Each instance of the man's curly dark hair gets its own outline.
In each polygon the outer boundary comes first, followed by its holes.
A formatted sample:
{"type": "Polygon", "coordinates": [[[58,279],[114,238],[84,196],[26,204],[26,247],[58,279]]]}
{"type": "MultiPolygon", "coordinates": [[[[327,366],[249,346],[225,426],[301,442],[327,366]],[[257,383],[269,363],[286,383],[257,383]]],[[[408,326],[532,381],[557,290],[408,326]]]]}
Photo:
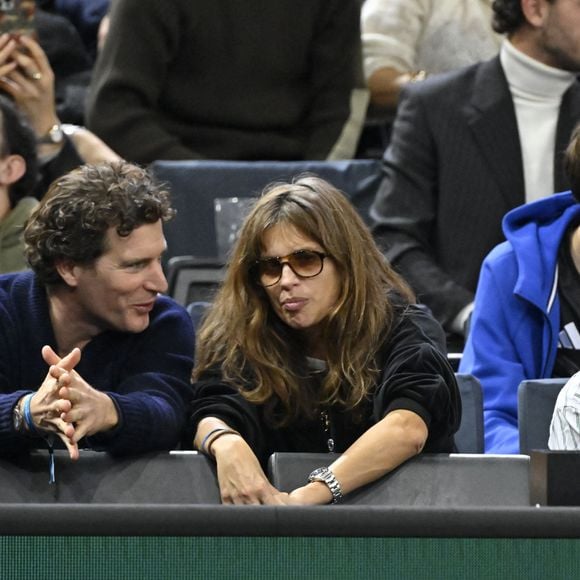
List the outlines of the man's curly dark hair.
{"type": "Polygon", "coordinates": [[[56,269],[56,262],[66,260],[88,267],[106,251],[106,233],[113,226],[120,236],[128,236],[135,228],[161,220],[165,222],[173,217],[174,211],[171,207],[169,193],[165,186],[156,182],[146,170],[135,165],[123,161],[93,165],[85,165],[55,180],[39,206],[30,218],[24,234],[26,258],[41,282],[48,286],[64,283],[56,269]]]}
{"type": "Polygon", "coordinates": [[[494,0],[492,5],[493,13],[492,27],[497,33],[508,34],[516,30],[526,21],[521,6],[521,0],[494,0]]]}

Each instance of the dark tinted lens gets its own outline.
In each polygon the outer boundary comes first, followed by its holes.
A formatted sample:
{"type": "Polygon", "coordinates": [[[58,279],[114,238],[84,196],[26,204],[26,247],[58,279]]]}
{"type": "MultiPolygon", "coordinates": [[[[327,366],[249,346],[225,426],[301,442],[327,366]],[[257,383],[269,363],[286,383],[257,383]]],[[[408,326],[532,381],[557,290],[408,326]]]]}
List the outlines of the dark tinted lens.
{"type": "Polygon", "coordinates": [[[267,285],[275,283],[281,277],[282,266],[278,258],[272,258],[270,259],[264,259],[259,261],[257,270],[259,279],[262,284],[267,285]]]}
{"type": "Polygon", "coordinates": [[[314,276],[321,272],[322,266],[322,259],[320,255],[314,252],[306,250],[302,250],[291,254],[288,258],[288,262],[296,274],[305,277],[314,276]]]}
{"type": "Polygon", "coordinates": [[[259,283],[266,287],[276,284],[281,278],[284,264],[287,264],[296,275],[305,278],[317,276],[323,270],[323,264],[324,254],[308,250],[300,250],[282,258],[267,258],[259,260],[255,263],[255,274],[259,283]]]}

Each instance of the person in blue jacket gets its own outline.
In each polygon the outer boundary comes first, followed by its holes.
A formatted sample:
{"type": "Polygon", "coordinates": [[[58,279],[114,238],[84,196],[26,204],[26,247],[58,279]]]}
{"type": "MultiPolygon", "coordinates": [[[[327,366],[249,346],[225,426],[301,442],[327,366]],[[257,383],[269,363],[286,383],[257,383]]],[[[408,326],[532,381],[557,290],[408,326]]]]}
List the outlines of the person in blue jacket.
{"type": "Polygon", "coordinates": [[[497,246],[484,261],[479,280],[469,336],[458,371],[476,375],[483,386],[485,451],[491,453],[519,453],[519,441],[517,411],[517,394],[519,383],[524,379],[559,377],[570,377],[580,368],[580,125],[577,125],[566,153],[566,167],[572,186],[571,191],[557,194],[517,208],[509,212],[503,220],[503,228],[507,241],[497,246]]]}

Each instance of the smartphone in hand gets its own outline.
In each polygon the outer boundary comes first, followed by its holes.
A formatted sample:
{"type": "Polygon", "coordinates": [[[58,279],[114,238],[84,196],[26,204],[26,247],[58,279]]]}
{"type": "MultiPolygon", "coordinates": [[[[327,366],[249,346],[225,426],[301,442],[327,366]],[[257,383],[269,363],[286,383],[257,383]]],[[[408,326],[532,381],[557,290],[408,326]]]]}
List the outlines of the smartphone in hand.
{"type": "Polygon", "coordinates": [[[0,34],[9,33],[17,37],[22,35],[35,36],[35,13],[36,5],[34,0],[0,0],[0,34]]]}

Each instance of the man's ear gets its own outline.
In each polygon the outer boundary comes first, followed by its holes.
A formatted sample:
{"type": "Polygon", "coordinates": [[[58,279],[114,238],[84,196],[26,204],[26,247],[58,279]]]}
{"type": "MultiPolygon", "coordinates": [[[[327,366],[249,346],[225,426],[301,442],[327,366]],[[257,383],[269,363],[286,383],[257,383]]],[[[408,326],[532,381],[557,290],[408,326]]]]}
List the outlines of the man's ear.
{"type": "Polygon", "coordinates": [[[550,10],[550,3],[546,0],[521,0],[521,6],[523,14],[530,25],[535,28],[538,28],[543,26],[549,10],[550,10]]]}
{"type": "Polygon", "coordinates": [[[75,288],[78,284],[78,279],[79,269],[77,265],[70,260],[60,260],[55,263],[55,267],[58,273],[66,284],[71,288],[75,288]]]}
{"type": "Polygon", "coordinates": [[[14,154],[6,157],[0,165],[0,182],[4,185],[9,186],[20,180],[24,175],[27,168],[26,163],[23,157],[19,155],[14,154]]]}

